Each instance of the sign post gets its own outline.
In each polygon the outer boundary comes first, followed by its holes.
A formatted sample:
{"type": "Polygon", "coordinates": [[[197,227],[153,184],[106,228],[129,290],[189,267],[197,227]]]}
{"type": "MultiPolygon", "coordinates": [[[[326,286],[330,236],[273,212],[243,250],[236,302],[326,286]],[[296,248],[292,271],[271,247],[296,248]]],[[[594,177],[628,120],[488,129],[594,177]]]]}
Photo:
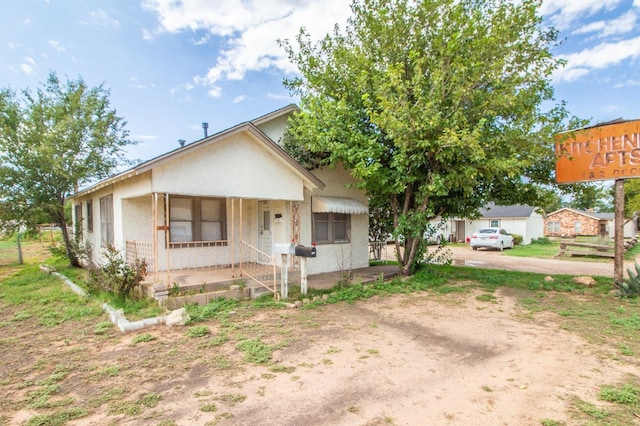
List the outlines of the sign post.
{"type": "Polygon", "coordinates": [[[617,285],[622,282],[624,265],[624,179],[640,176],[640,120],[618,120],[611,122],[560,134],[556,143],[556,182],[561,183],[571,183],[606,180],[615,180],[614,280],[617,285]]]}

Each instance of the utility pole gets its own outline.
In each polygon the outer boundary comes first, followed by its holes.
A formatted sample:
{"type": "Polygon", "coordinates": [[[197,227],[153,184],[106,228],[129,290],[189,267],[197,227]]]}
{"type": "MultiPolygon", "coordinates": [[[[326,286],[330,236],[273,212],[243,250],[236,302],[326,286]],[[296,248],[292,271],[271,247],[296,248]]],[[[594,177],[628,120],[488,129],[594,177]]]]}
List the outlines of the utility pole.
{"type": "Polygon", "coordinates": [[[617,287],[623,281],[624,267],[624,179],[615,179],[615,193],[614,197],[615,211],[615,217],[614,254],[614,281],[617,287]]]}

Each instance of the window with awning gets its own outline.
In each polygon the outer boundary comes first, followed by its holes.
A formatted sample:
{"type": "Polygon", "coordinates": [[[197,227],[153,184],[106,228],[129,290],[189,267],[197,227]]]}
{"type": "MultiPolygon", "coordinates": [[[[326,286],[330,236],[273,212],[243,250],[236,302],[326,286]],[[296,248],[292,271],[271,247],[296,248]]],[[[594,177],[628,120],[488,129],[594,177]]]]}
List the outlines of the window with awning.
{"type": "Polygon", "coordinates": [[[354,214],[368,214],[368,207],[358,201],[348,198],[316,196],[312,198],[312,213],[327,213],[354,214]]]}
{"type": "Polygon", "coordinates": [[[325,244],[350,243],[350,215],[359,214],[368,214],[368,208],[363,204],[355,200],[347,198],[329,197],[312,197],[313,228],[314,242],[318,244],[325,244]]]}

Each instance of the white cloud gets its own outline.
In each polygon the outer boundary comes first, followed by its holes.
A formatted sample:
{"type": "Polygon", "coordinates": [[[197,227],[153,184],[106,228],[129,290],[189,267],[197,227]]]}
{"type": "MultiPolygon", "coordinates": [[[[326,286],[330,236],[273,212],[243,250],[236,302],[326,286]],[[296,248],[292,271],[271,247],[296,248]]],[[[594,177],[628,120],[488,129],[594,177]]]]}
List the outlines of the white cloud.
{"type": "Polygon", "coordinates": [[[568,28],[577,20],[585,17],[592,16],[598,13],[612,10],[624,2],[624,0],[545,0],[542,5],[540,10],[543,15],[549,17],[553,25],[557,28],[561,30],[568,28]]]}
{"type": "Polygon", "coordinates": [[[290,100],[291,98],[291,96],[283,94],[279,94],[269,93],[268,92],[267,97],[271,99],[282,100],[290,100]]]}
{"type": "Polygon", "coordinates": [[[612,66],[617,65],[623,61],[638,58],[640,55],[640,36],[631,39],[614,42],[605,42],[591,48],[567,55],[561,55],[567,62],[567,66],[556,73],[554,79],[558,81],[573,81],[592,70],[601,69],[612,66]]]}
{"type": "Polygon", "coordinates": [[[35,71],[34,70],[30,65],[24,63],[20,65],[21,70],[26,74],[29,75],[34,74],[35,71]]]}
{"type": "Polygon", "coordinates": [[[241,103],[247,97],[244,95],[240,95],[235,97],[232,102],[235,103],[241,103]]]}
{"type": "Polygon", "coordinates": [[[90,19],[88,24],[100,26],[105,27],[110,27],[118,29],[120,25],[119,21],[110,17],[107,12],[101,9],[97,9],[99,10],[89,12],[90,19]]]}
{"type": "Polygon", "coordinates": [[[143,28],[142,31],[142,35],[143,39],[147,41],[151,41],[155,39],[155,37],[153,33],[147,29],[143,28]]]}
{"type": "Polygon", "coordinates": [[[632,9],[617,18],[607,21],[601,20],[582,26],[573,32],[573,34],[585,34],[594,32],[598,33],[598,37],[605,37],[613,35],[625,34],[636,30],[636,23],[638,16],[632,9]]]}
{"type": "Polygon", "coordinates": [[[343,25],[350,13],[349,1],[341,0],[248,0],[240,3],[235,0],[220,0],[214,3],[204,0],[185,0],[178,2],[171,0],[145,0],[142,6],[158,14],[159,28],[154,32],[158,34],[165,32],[173,33],[204,30],[210,35],[222,39],[224,47],[212,61],[214,65],[210,67],[206,75],[195,78],[195,82],[209,87],[209,95],[213,97],[221,96],[220,82],[226,80],[242,80],[247,72],[276,69],[284,73],[291,73],[297,71],[289,61],[283,49],[277,43],[277,39],[294,40],[301,27],[305,27],[314,39],[319,39],[331,31],[336,23],[343,25]]]}
{"type": "Polygon", "coordinates": [[[625,82],[619,83],[614,86],[616,88],[622,88],[627,87],[640,86],[640,81],[638,80],[628,80],[625,82]]]}
{"type": "Polygon", "coordinates": [[[54,50],[59,51],[57,52],[62,52],[66,51],[66,49],[59,41],[53,40],[49,40],[48,42],[50,46],[52,46],[54,50]]]}
{"type": "Polygon", "coordinates": [[[158,137],[154,135],[133,135],[133,138],[136,140],[145,141],[158,139],[158,137]]]}

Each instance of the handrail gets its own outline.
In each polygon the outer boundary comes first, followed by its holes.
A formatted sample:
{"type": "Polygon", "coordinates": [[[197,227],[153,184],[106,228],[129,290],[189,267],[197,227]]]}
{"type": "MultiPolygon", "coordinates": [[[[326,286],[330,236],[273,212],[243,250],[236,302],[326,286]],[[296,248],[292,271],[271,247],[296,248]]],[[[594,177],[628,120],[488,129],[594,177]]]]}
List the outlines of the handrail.
{"type": "Polygon", "coordinates": [[[241,274],[246,276],[273,293],[276,298],[278,298],[276,283],[276,265],[273,257],[241,239],[241,253],[242,263],[240,264],[241,274]],[[265,282],[262,277],[269,277],[272,287],[265,282]]]}

